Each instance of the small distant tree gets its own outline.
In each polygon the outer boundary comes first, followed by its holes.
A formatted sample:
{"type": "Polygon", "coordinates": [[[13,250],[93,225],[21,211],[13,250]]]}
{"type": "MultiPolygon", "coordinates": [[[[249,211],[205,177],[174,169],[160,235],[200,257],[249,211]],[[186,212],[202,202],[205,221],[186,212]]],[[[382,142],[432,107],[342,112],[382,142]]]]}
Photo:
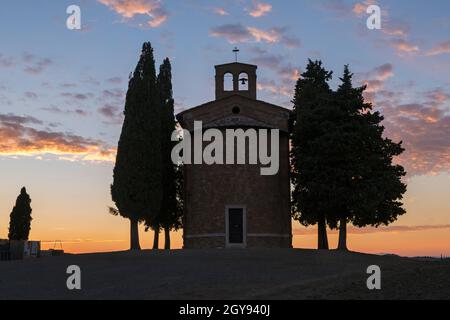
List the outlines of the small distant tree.
{"type": "Polygon", "coordinates": [[[112,198],[121,216],[130,219],[130,246],[132,250],[140,250],[138,228],[139,222],[152,220],[159,214],[162,197],[162,169],[161,146],[161,121],[159,96],[156,84],[156,75],[153,51],[150,43],[146,42],[143,46],[141,56],[136,68],[130,80],[126,100],[124,113],[125,117],[119,142],[114,172],[114,179],[111,189],[112,198]]]}
{"type": "Polygon", "coordinates": [[[31,223],[32,219],[31,215],[32,211],[31,205],[31,198],[27,193],[25,187],[22,187],[20,195],[16,198],[16,203],[10,215],[10,221],[8,238],[11,240],[28,240],[31,227],[31,223]]]}

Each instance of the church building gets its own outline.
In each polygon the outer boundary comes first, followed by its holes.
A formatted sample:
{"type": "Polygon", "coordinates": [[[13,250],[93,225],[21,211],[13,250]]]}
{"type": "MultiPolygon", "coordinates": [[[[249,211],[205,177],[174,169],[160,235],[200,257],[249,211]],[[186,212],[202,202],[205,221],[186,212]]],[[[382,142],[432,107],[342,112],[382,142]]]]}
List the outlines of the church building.
{"type": "MultiPolygon", "coordinates": [[[[176,116],[183,129],[194,132],[194,121],[202,121],[204,129],[214,128],[224,132],[230,128],[279,130],[279,150],[269,150],[279,153],[279,171],[273,175],[261,175],[261,164],[184,164],[184,249],[207,248],[255,248],[259,247],[292,248],[292,238],[290,204],[289,153],[290,110],[264,101],[257,100],[257,66],[237,62],[216,66],[215,89],[215,100],[187,110],[176,116]]],[[[246,149],[252,148],[247,143],[246,149]]]]}

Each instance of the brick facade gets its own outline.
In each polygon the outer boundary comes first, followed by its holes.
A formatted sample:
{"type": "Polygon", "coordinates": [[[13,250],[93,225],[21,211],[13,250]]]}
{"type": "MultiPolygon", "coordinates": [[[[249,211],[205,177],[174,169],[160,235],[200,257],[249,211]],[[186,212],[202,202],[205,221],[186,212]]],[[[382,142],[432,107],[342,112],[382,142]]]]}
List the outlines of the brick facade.
{"type": "Polygon", "coordinates": [[[247,71],[249,82],[249,91],[256,87],[256,66],[237,63],[216,67],[217,78],[216,92],[217,100],[186,111],[177,116],[182,127],[192,132],[194,121],[202,121],[204,128],[216,128],[224,132],[228,128],[241,128],[245,130],[249,128],[279,129],[279,173],[271,176],[261,176],[260,165],[205,165],[184,165],[185,193],[184,248],[227,248],[227,210],[232,207],[242,208],[244,213],[244,247],[277,247],[290,248],[292,241],[290,206],[289,159],[289,123],[290,111],[278,106],[256,100],[256,92],[242,94],[235,89],[234,93],[220,94],[223,87],[220,83],[222,75],[228,72],[242,73],[247,71]]]}

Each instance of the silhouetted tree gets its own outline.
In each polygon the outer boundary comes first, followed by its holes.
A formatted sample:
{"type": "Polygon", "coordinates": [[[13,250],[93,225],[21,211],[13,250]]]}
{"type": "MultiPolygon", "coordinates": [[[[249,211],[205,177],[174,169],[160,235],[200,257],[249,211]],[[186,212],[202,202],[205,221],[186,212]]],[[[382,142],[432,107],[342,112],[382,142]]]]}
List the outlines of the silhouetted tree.
{"type": "Polygon", "coordinates": [[[31,198],[27,193],[25,187],[22,187],[20,195],[16,198],[16,203],[10,215],[10,219],[9,232],[8,236],[10,240],[28,240],[31,227],[32,216],[31,218],[32,209],[30,205],[31,203],[31,198]]]}
{"type": "Polygon", "coordinates": [[[159,236],[161,227],[160,224],[159,220],[160,214],[158,214],[158,216],[148,222],[145,222],[146,227],[145,228],[145,232],[147,232],[150,230],[151,230],[155,233],[153,235],[153,240],[152,249],[155,250],[159,249],[159,236]]]}
{"type": "Polygon", "coordinates": [[[121,216],[130,219],[131,230],[130,235],[131,249],[140,250],[138,230],[138,222],[143,221],[149,221],[153,219],[159,214],[162,196],[162,168],[161,145],[161,121],[159,96],[156,84],[156,78],[155,63],[151,44],[147,42],[143,46],[141,57],[130,80],[126,100],[124,113],[125,117],[119,142],[114,173],[114,181],[111,187],[112,198],[116,205],[121,216]]]}
{"type": "Polygon", "coordinates": [[[170,249],[170,231],[179,229],[181,225],[182,208],[179,194],[180,177],[178,165],[173,163],[171,157],[171,153],[175,143],[171,139],[173,131],[177,128],[174,113],[174,103],[172,85],[172,76],[170,60],[166,58],[160,67],[160,71],[157,80],[157,85],[160,97],[161,111],[161,149],[163,164],[162,178],[163,188],[163,194],[160,213],[155,220],[150,221],[146,221],[146,225],[154,231],[154,249],[158,249],[159,237],[159,231],[163,228],[165,235],[165,249],[170,249]]]}
{"type": "Polygon", "coordinates": [[[328,159],[325,158],[326,150],[325,151],[327,129],[333,126],[328,115],[332,100],[332,92],[327,82],[332,78],[332,73],[324,69],[321,61],[309,61],[306,70],[296,84],[294,100],[294,123],[291,138],[292,142],[291,159],[293,189],[292,194],[292,203],[293,217],[305,226],[318,224],[318,249],[328,249],[328,242],[326,230],[327,216],[331,214],[330,205],[330,192],[329,181],[333,179],[330,175],[328,159]]]}
{"type": "Polygon", "coordinates": [[[363,96],[366,86],[354,88],[352,84],[352,75],[347,65],[345,67],[343,76],[335,97],[335,105],[339,106],[342,117],[336,119],[336,123],[339,128],[338,141],[334,141],[334,145],[339,145],[340,152],[336,162],[336,198],[339,202],[335,204],[336,208],[336,214],[339,220],[339,240],[338,249],[347,250],[347,222],[353,222],[356,226],[363,227],[369,225],[376,226],[389,224],[396,220],[398,216],[405,213],[400,201],[406,191],[406,185],[400,180],[406,174],[402,166],[392,164],[393,157],[401,154],[404,150],[400,144],[383,137],[384,128],[381,124],[383,118],[379,112],[372,112],[372,105],[365,102],[363,96]]]}

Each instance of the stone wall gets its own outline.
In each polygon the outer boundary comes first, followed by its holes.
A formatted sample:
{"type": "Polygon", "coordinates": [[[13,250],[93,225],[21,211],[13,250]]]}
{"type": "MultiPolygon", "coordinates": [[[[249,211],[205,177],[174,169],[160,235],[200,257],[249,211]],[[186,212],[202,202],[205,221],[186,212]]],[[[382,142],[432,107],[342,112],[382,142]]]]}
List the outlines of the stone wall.
{"type": "MultiPolygon", "coordinates": [[[[248,234],[280,235],[291,236],[290,193],[289,179],[288,138],[287,134],[280,134],[280,167],[277,175],[269,176],[262,176],[258,165],[185,165],[185,211],[184,232],[186,236],[202,236],[210,234],[226,234],[225,213],[227,206],[241,206],[246,208],[246,230],[248,234]]],[[[291,238],[247,237],[247,247],[269,246],[290,247],[291,238]]],[[[221,247],[225,247],[225,240],[216,237],[212,239],[199,238],[185,239],[185,248],[221,247]]]]}

